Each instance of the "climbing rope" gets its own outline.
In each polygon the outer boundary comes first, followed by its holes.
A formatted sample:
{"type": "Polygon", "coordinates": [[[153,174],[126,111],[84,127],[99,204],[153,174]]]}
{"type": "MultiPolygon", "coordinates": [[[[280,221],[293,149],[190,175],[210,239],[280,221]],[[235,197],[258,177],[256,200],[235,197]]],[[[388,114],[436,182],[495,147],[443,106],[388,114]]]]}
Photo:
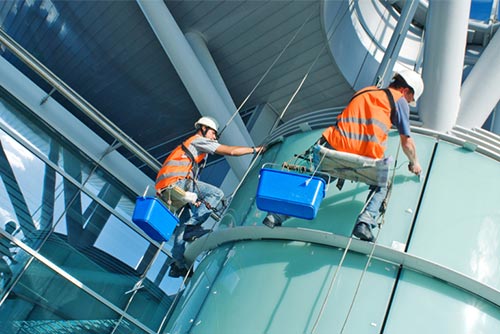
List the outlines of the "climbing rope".
{"type": "MultiPolygon", "coordinates": [[[[316,330],[320,320],[322,317],[333,288],[334,284],[336,281],[339,272],[343,264],[345,258],[349,250],[351,243],[353,239],[351,235],[345,248],[343,254],[339,263],[335,271],[331,281],[327,290],[327,292],[322,304],[318,315],[316,318],[315,322],[311,331],[311,334],[314,334],[316,330]]],[[[364,205],[361,211],[365,211],[364,210],[374,194],[374,192],[372,192],[367,200],[364,205]]]]}
{"type": "Polygon", "coordinates": [[[343,333],[344,329],[346,325],[350,315],[364,277],[373,256],[374,251],[376,247],[381,230],[382,226],[385,222],[385,218],[386,208],[392,192],[392,187],[394,183],[396,168],[400,150],[401,144],[399,142],[394,164],[394,168],[392,174],[390,183],[388,187],[388,191],[384,200],[383,206],[383,210],[380,215],[378,220],[380,220],[379,227],[376,238],[374,241],[367,261],[359,279],[349,308],[340,333],[343,333]]]}
{"type": "Polygon", "coordinates": [[[233,120],[256,90],[267,76],[275,65],[299,34],[315,12],[315,7],[313,7],[309,15],[302,24],[296,31],[295,33],[278,55],[273,61],[247,96],[242,102],[226,123],[219,132],[219,137],[226,128],[233,120]]]}
{"type": "MultiPolygon", "coordinates": [[[[365,273],[366,272],[373,255],[381,230],[381,228],[385,220],[385,208],[381,213],[377,220],[380,221],[379,228],[366,263],[359,280],[345,320],[344,321],[341,332],[342,333],[349,317],[365,273]]],[[[351,235],[344,251],[341,259],[336,269],[333,277],[330,283],[318,315],[312,329],[311,334],[314,334],[325,309],[330,296],[339,271],[349,250],[353,237],[351,235]]],[[[391,193],[393,183],[395,178],[395,174],[400,148],[400,142],[397,151],[390,183],[388,187],[388,191],[384,200],[384,202],[388,202],[391,193]]],[[[366,208],[366,207],[375,194],[375,191],[371,191],[370,195],[366,201],[361,211],[362,213],[366,208]]]]}
{"type": "MultiPolygon", "coordinates": [[[[270,133],[274,132],[273,131],[281,121],[292,102],[302,87],[304,83],[309,75],[312,69],[327,46],[331,38],[338,27],[343,18],[349,11],[349,9],[352,4],[352,1],[345,9],[341,15],[339,20],[334,20],[331,26],[326,35],[328,36],[327,40],[317,54],[315,58],[307,70],[303,77],[298,86],[287,103],[285,107],[269,132],[270,133]],[[338,21],[337,25],[333,24],[338,21]]],[[[254,157],[244,174],[240,181],[231,194],[228,198],[231,200],[239,189],[245,180],[250,171],[262,153],[259,151],[254,157]]],[[[270,144],[265,142],[263,146],[270,144]]]]}
{"type": "MultiPolygon", "coordinates": [[[[336,21],[335,19],[327,34],[328,37],[326,42],[318,53],[316,57],[308,68],[297,88],[294,92],[277,120],[270,131],[270,134],[276,128],[308,77],[310,72],[329,43],[331,38],[338,27],[342,19],[348,11],[352,3],[350,3],[346,8],[338,21],[338,25],[334,25],[336,21]]],[[[232,121],[261,83],[295,39],[315,12],[315,8],[312,8],[311,12],[309,15],[268,68],[248,95],[219,132],[219,137],[222,133],[232,121]]],[[[188,271],[177,291],[175,298],[161,323],[159,328],[161,329],[170,315],[179,297],[182,287],[186,285],[189,276],[193,269],[195,262],[193,262],[188,269],[188,271]]],[[[261,151],[259,151],[253,158],[250,164],[246,170],[240,181],[228,198],[227,208],[230,202],[245,180],[247,176],[261,155],[261,151]]],[[[203,242],[206,243],[210,237],[208,235],[203,242]]],[[[266,146],[270,144],[269,142],[265,142],[262,146],[266,146]]]]}

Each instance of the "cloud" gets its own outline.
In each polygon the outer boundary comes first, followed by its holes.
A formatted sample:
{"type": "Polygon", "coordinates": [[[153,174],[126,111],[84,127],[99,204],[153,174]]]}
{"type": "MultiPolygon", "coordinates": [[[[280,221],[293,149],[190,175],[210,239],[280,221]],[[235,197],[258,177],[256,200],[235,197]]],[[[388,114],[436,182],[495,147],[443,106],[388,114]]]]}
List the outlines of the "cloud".
{"type": "Polygon", "coordinates": [[[24,171],[26,170],[26,166],[34,160],[34,156],[27,150],[21,145],[9,136],[4,134],[1,137],[1,139],[5,154],[9,162],[13,169],[19,169],[24,171]]]}

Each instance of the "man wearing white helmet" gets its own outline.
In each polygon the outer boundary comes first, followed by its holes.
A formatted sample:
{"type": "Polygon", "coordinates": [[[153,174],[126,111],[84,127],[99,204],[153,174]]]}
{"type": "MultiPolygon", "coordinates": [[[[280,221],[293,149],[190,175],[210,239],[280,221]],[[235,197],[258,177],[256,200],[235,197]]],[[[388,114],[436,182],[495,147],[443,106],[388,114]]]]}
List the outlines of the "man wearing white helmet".
{"type": "Polygon", "coordinates": [[[187,221],[181,223],[174,233],[175,238],[172,254],[175,261],[170,268],[169,276],[174,277],[186,276],[187,270],[184,259],[185,241],[189,242],[209,232],[200,226],[209,218],[212,211],[219,203],[224,195],[221,189],[207,183],[197,180],[200,167],[206,160],[208,154],[214,154],[237,156],[257,153],[263,151],[263,147],[232,146],[221,144],[217,141],[218,123],[214,118],[203,116],[195,123],[196,133],[172,151],[163,164],[157,176],[155,187],[158,194],[166,203],[170,202],[171,191],[175,186],[186,192],[185,198],[189,203],[191,216],[187,221]]]}
{"type": "MultiPolygon", "coordinates": [[[[424,86],[420,74],[410,70],[404,70],[395,74],[390,83],[388,89],[379,89],[373,86],[363,89],[355,94],[348,105],[337,119],[337,124],[328,128],[322,135],[324,141],[335,150],[352,153],[372,158],[379,159],[384,157],[388,135],[391,126],[395,126],[399,132],[402,150],[409,159],[408,170],[418,176],[422,171],[417,156],[415,143],[411,137],[410,124],[410,111],[409,106],[416,106],[416,102],[423,92],[424,86]]],[[[352,234],[362,240],[371,241],[375,240],[371,229],[377,226],[376,222],[382,205],[388,191],[387,187],[370,186],[370,191],[365,208],[358,217],[352,234]]]]}
{"type": "MultiPolygon", "coordinates": [[[[389,129],[394,125],[398,130],[403,151],[409,160],[408,170],[418,176],[422,171],[417,156],[415,143],[411,137],[410,124],[410,111],[409,106],[415,106],[417,100],[423,92],[424,86],[420,75],[413,71],[405,70],[395,74],[387,89],[380,89],[374,86],[364,88],[356,93],[343,111],[337,118],[337,123],[324,131],[318,143],[332,149],[376,159],[384,158],[389,129]]],[[[384,187],[370,186],[370,191],[365,208],[358,217],[352,234],[363,240],[372,241],[375,240],[371,229],[377,226],[376,221],[380,213],[381,206],[387,194],[388,188],[384,187]]],[[[287,216],[275,214],[269,214],[262,223],[269,227],[280,226],[287,216]]],[[[314,158],[316,165],[320,160],[318,145],[314,149],[314,158]]]]}

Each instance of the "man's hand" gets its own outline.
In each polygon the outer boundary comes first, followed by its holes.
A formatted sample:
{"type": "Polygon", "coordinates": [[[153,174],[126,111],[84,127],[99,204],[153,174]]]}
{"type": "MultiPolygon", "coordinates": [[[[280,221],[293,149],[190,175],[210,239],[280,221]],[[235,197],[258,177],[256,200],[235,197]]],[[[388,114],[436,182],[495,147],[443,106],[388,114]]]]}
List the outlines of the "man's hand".
{"type": "Polygon", "coordinates": [[[261,153],[261,154],[265,152],[267,148],[264,146],[257,146],[259,147],[255,147],[255,149],[257,153],[261,153]]]}
{"type": "Polygon", "coordinates": [[[421,174],[422,170],[422,169],[419,163],[418,162],[414,163],[409,162],[408,167],[409,171],[418,176],[419,175],[421,174]]]}

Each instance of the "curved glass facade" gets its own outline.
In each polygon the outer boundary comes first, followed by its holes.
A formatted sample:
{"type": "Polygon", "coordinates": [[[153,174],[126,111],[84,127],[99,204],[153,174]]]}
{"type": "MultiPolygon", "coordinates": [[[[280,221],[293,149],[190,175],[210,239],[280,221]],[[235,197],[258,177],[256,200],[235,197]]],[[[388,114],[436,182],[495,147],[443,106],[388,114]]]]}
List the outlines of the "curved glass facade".
{"type": "Polygon", "coordinates": [[[469,150],[470,146],[451,143],[438,137],[421,134],[414,134],[424,175],[421,180],[407,171],[407,159],[398,149],[399,135],[391,133],[388,151],[396,160],[392,194],[375,249],[368,243],[353,240],[349,252],[324,240],[338,236],[348,240],[356,218],[368,193],[367,185],[347,181],[341,191],[331,184],[314,221],[292,218],[273,230],[263,227],[262,222],[266,213],[256,209],[255,200],[259,168],[266,162],[290,162],[290,158],[306,150],[321,135],[320,130],[288,136],[282,144],[272,147],[255,166],[239,190],[216,232],[197,243],[200,249],[211,250],[198,267],[195,275],[180,299],[166,333],[234,333],[235,329],[240,333],[495,333],[500,329],[498,265],[500,258],[497,239],[500,228],[498,205],[500,194],[499,163],[497,159],[469,150]],[[242,227],[251,227],[262,232],[252,234],[247,230],[231,240],[217,236],[242,227]],[[315,242],[305,242],[300,236],[318,232],[315,242]],[[276,230],[287,230],[288,235],[278,234],[276,230]],[[297,239],[287,238],[293,234],[297,239]]]}
{"type": "Polygon", "coordinates": [[[2,333],[153,333],[159,330],[182,280],[170,278],[166,275],[170,261],[169,244],[165,244],[159,255],[154,257],[160,245],[150,239],[131,222],[136,195],[101,167],[98,162],[91,160],[34,116],[23,106],[3,90],[0,99],[0,235],[2,258],[0,265],[1,280],[0,301],[0,327],[2,333]]]}
{"type": "MultiPolygon", "coordinates": [[[[500,213],[498,207],[500,197],[499,154],[485,154],[473,144],[417,130],[415,136],[424,176],[421,180],[406,171],[407,162],[398,145],[398,135],[391,132],[388,153],[395,158],[393,186],[389,206],[375,245],[350,239],[354,221],[368,194],[368,186],[347,181],[341,192],[331,183],[314,221],[291,218],[283,226],[272,230],[262,225],[265,214],[255,204],[259,170],[266,163],[301,163],[297,156],[319,138],[321,130],[294,133],[270,148],[253,166],[214,232],[190,244],[185,254],[197,259],[194,276],[188,281],[168,277],[171,244],[157,244],[131,222],[136,193],[125,186],[124,181],[101,165],[107,153],[91,158],[21,103],[0,87],[0,333],[201,333],[206,334],[245,333],[406,333],[500,333],[500,213]]],[[[334,117],[331,111],[325,118],[319,110],[288,122],[271,135],[277,137],[283,128],[317,129],[334,117]]],[[[362,51],[345,58],[351,82],[362,83],[353,61],[363,66],[374,62],[362,51]]],[[[358,7],[361,3],[324,2],[327,13],[342,5],[346,21],[351,5],[358,7]]],[[[337,22],[325,20],[327,35],[337,33],[337,22]]],[[[413,28],[410,43],[421,45],[413,28]]],[[[33,2],[25,1],[19,9],[26,12],[33,2]]],[[[349,41],[349,48],[336,48],[341,51],[361,46],[349,41]]],[[[52,20],[54,11],[49,9],[44,20],[52,20]]],[[[411,54],[409,63],[417,62],[417,53],[411,54]]],[[[40,1],[36,6],[56,8],[40,1]]],[[[496,138],[492,143],[498,153],[499,142],[496,138]]],[[[104,93],[98,98],[113,103],[104,93]]],[[[386,43],[390,35],[382,32],[386,43]]],[[[16,7],[15,1],[6,7],[16,7]]]]}
{"type": "Polygon", "coordinates": [[[136,195],[94,161],[83,154],[3,91],[0,106],[1,236],[3,260],[1,264],[0,325],[4,333],[224,333],[318,333],[342,332],[347,333],[497,332],[500,328],[500,283],[497,278],[500,259],[497,240],[500,232],[498,205],[500,187],[498,155],[480,153],[474,145],[459,140],[449,141],[437,135],[417,133],[415,137],[424,174],[422,181],[406,171],[407,160],[399,150],[397,133],[390,133],[388,153],[395,158],[394,185],[388,210],[378,237],[377,247],[349,238],[355,219],[367,196],[368,186],[347,181],[341,191],[330,183],[315,220],[289,219],[283,227],[272,230],[261,225],[265,215],[255,204],[259,170],[264,163],[301,163],[296,155],[305,151],[320,135],[320,130],[297,133],[272,146],[253,166],[214,233],[190,245],[204,251],[194,275],[185,287],[181,279],[168,279],[169,243],[156,255],[159,246],[130,222],[136,195]],[[225,232],[235,233],[243,227],[247,233],[218,243],[216,239],[225,232]]]}

